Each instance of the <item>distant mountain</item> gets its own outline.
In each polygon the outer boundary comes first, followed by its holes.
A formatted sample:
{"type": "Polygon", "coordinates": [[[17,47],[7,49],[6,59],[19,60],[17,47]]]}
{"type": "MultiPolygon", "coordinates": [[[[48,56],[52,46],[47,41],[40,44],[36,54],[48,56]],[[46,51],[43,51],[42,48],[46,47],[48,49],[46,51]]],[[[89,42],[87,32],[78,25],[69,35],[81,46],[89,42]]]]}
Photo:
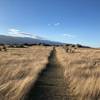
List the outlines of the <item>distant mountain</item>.
{"type": "Polygon", "coordinates": [[[61,45],[62,43],[50,41],[48,40],[39,39],[38,37],[38,39],[34,38],[26,37],[17,37],[13,36],[15,37],[12,36],[0,35],[0,44],[11,44],[9,45],[14,44],[26,44],[24,43],[31,44],[40,44],[41,43],[49,45],[61,45]]]}

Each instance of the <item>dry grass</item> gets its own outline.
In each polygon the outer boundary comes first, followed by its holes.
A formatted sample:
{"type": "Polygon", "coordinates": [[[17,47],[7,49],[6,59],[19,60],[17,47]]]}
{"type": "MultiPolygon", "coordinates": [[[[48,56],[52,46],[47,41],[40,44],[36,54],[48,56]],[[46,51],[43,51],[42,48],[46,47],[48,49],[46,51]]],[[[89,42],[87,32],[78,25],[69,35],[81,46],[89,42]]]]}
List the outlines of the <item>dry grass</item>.
{"type": "Polygon", "coordinates": [[[52,47],[36,46],[32,46],[34,47],[26,48],[11,48],[6,52],[0,52],[0,100],[22,100],[25,95],[33,84],[37,78],[39,73],[43,70],[48,62],[48,56],[49,56],[52,49],[52,47]]]}
{"type": "Polygon", "coordinates": [[[78,49],[76,53],[66,53],[65,50],[60,47],[60,48],[55,49],[57,50],[57,57],[60,63],[65,69],[64,76],[65,74],[66,81],[66,85],[69,85],[70,90],[73,96],[75,96],[75,99],[78,100],[100,100],[100,49],[78,49]]]}
{"type": "MultiPolygon", "coordinates": [[[[26,94],[29,90],[36,80],[40,72],[45,68],[47,63],[48,63],[48,57],[53,48],[51,47],[37,46],[33,46],[35,47],[25,48],[11,48],[6,52],[0,52],[0,100],[22,100],[26,94]]],[[[100,100],[100,49],[79,49],[74,53],[66,53],[66,52],[63,48],[59,47],[56,48],[57,53],[56,55],[59,63],[64,67],[65,71],[64,70],[64,75],[66,82],[66,84],[69,89],[69,95],[74,97],[74,100],[100,100]]]]}

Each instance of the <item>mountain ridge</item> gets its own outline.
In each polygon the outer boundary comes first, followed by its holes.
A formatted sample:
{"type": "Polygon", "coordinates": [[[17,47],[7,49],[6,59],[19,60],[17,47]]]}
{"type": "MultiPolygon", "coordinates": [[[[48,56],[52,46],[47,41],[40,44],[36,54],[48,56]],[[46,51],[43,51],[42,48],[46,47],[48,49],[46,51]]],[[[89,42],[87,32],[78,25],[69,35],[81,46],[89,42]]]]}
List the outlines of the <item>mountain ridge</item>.
{"type": "Polygon", "coordinates": [[[43,39],[39,39],[27,37],[19,37],[15,36],[17,37],[13,36],[1,35],[0,36],[0,44],[26,44],[24,43],[31,44],[37,44],[42,43],[50,45],[59,45],[63,44],[63,43],[52,41],[43,39]]]}

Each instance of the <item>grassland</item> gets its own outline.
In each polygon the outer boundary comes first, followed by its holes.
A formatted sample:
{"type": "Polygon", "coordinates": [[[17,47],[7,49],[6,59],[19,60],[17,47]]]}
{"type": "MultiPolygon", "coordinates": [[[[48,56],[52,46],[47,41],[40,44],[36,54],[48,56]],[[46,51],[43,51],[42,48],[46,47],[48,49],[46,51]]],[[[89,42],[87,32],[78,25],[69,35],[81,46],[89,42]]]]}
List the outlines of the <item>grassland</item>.
{"type": "Polygon", "coordinates": [[[42,69],[43,70],[46,66],[46,65],[48,62],[48,58],[50,54],[51,50],[52,52],[52,47],[36,46],[32,46],[34,47],[24,48],[8,48],[10,49],[6,52],[0,52],[0,100],[22,100],[27,92],[30,90],[31,85],[33,85],[38,76],[42,69]]]}
{"type": "MultiPolygon", "coordinates": [[[[66,90],[66,96],[68,96],[71,98],[68,100],[100,100],[100,49],[96,49],[80,48],[76,49],[73,53],[68,53],[64,48],[60,47],[56,47],[56,51],[53,58],[51,56],[51,60],[49,62],[48,60],[48,56],[49,58],[51,52],[53,49],[53,47],[39,46],[31,46],[33,47],[25,48],[9,48],[7,52],[1,51],[0,54],[0,100],[23,100],[26,95],[31,89],[38,78],[39,74],[46,67],[48,67],[47,64],[50,63],[50,65],[46,73],[45,71],[44,73],[45,75],[42,77],[47,79],[45,82],[43,78],[43,83],[54,84],[58,85],[63,82],[58,83],[57,79],[50,81],[48,77],[52,72],[51,76],[56,76],[59,75],[59,71],[56,70],[58,64],[60,67],[60,68],[64,69],[61,75],[62,75],[62,80],[64,76],[64,78],[66,90]],[[50,70],[49,69],[52,69],[52,71],[50,70]],[[54,64],[57,63],[56,65],[54,64]],[[55,84],[54,82],[55,80],[55,84]]],[[[61,92],[54,92],[57,89],[56,88],[52,88],[50,91],[54,91],[52,92],[56,93],[60,93],[61,92]]],[[[50,98],[49,98],[45,100],[50,100],[50,98]]],[[[46,89],[49,91],[49,89],[50,88],[46,89]]],[[[45,91],[47,91],[43,89],[45,88],[42,89],[45,91]]],[[[48,93],[50,93],[49,92],[45,92],[48,93]]],[[[62,100],[64,98],[60,99],[62,100]]],[[[40,82],[41,78],[39,81],[40,82]]],[[[49,95],[51,94],[46,94],[49,95]]]]}
{"type": "Polygon", "coordinates": [[[100,49],[79,49],[74,52],[76,53],[66,53],[64,49],[62,48],[58,48],[56,49],[57,51],[57,58],[60,64],[65,68],[64,75],[64,76],[66,80],[66,85],[68,85],[69,86],[71,95],[73,96],[75,100],[100,100],[100,49]]]}

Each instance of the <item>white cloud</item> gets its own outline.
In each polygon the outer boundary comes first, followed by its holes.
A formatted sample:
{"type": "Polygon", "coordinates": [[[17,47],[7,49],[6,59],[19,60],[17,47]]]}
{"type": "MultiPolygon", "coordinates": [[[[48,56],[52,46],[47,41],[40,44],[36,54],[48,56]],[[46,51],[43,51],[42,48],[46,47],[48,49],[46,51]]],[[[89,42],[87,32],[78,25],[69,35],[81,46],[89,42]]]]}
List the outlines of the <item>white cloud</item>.
{"type": "Polygon", "coordinates": [[[22,35],[18,33],[20,33],[20,30],[14,29],[9,29],[8,31],[8,35],[13,36],[20,36],[22,35]]]}
{"type": "Polygon", "coordinates": [[[49,22],[48,26],[58,26],[62,23],[58,22],[56,23],[50,24],[49,22]]]}
{"type": "Polygon", "coordinates": [[[77,37],[76,36],[71,34],[63,34],[64,37],[73,38],[77,37]]]}
{"type": "Polygon", "coordinates": [[[31,33],[29,33],[23,32],[14,28],[8,30],[8,34],[6,34],[10,36],[21,37],[28,37],[38,39],[43,39],[43,38],[31,33]]]}
{"type": "Polygon", "coordinates": [[[59,26],[60,24],[60,22],[58,22],[53,25],[55,26],[59,26]]]}

